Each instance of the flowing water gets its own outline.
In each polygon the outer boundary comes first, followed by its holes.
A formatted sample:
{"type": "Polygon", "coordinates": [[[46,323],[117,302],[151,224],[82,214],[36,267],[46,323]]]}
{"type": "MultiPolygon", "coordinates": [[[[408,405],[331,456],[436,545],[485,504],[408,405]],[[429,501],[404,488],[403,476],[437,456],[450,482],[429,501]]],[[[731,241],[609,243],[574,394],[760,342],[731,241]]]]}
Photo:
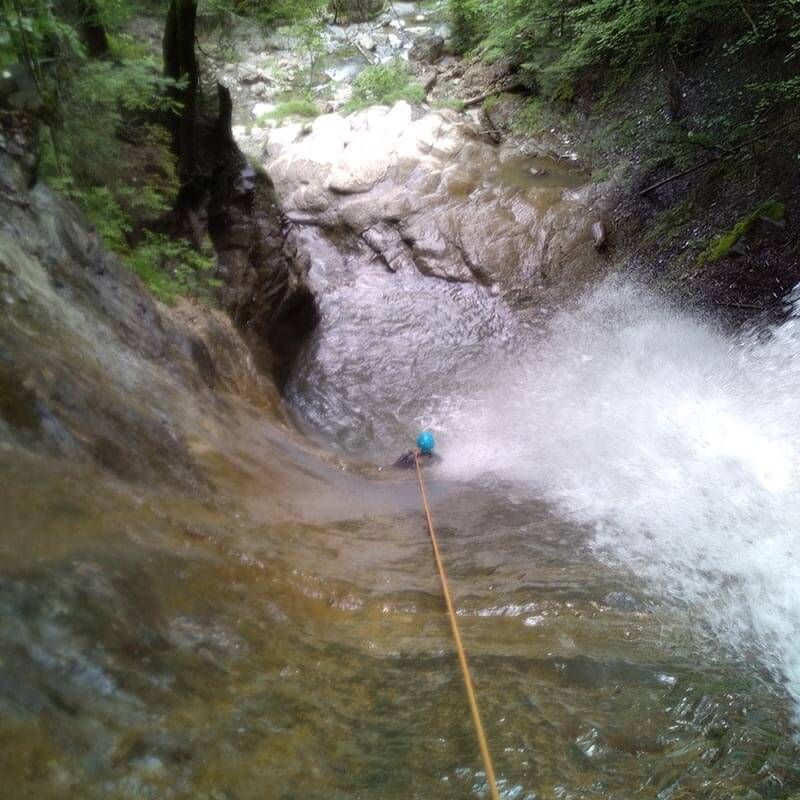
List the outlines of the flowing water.
{"type": "MultiPolygon", "coordinates": [[[[0,428],[0,507],[3,511],[0,583],[0,785],[6,798],[108,798],[446,800],[487,796],[413,475],[385,467],[424,425],[437,431],[443,463],[428,472],[430,499],[505,800],[544,798],[792,798],[800,791],[797,713],[800,706],[798,499],[800,495],[800,317],[769,331],[738,338],[662,305],[644,290],[610,282],[558,312],[521,313],[488,289],[387,270],[364,254],[309,228],[302,232],[321,299],[322,326],[298,365],[288,390],[289,411],[308,437],[297,435],[279,410],[227,396],[209,402],[154,374],[160,368],[90,328],[84,315],[72,315],[87,349],[64,337],[82,364],[117,365],[127,394],[180,427],[202,479],[189,488],[155,476],[150,484],[116,478],[88,464],[35,454],[0,428]]],[[[131,452],[146,444],[133,437],[123,445],[131,452]]]]}
{"type": "Polygon", "coordinates": [[[126,484],[89,469],[2,449],[4,527],[0,630],[0,777],[6,797],[157,798],[457,798],[485,796],[485,788],[412,476],[353,462],[352,454],[384,464],[423,421],[435,425],[445,463],[429,473],[431,498],[505,798],[790,797],[799,787],[791,720],[794,660],[797,607],[792,602],[795,473],[793,322],[769,341],[740,344],[690,320],[651,308],[652,299],[617,289],[551,321],[551,334],[520,324],[500,300],[472,287],[386,273],[366,263],[357,276],[316,276],[334,282],[321,336],[296,378],[294,398],[320,438],[338,441],[342,455],[324,459],[263,413],[241,404],[225,411],[185,408],[195,438],[190,444],[212,485],[191,492],[126,484]],[[351,312],[369,332],[359,344],[351,312]]]}
{"type": "Polygon", "coordinates": [[[309,250],[316,254],[312,275],[322,293],[323,324],[290,388],[290,397],[312,431],[356,455],[384,463],[426,425],[437,430],[444,461],[430,477],[464,485],[480,511],[462,509],[463,499],[443,501],[436,511],[449,538],[450,560],[465,617],[489,621],[470,637],[473,651],[501,653],[507,625],[517,625],[514,665],[478,661],[490,677],[484,699],[502,715],[505,754],[517,750],[525,777],[507,796],[625,796],[634,790],[648,796],[737,796],[745,790],[777,795],[797,781],[797,753],[792,743],[800,702],[800,552],[798,539],[800,371],[800,319],[795,313],[772,331],[731,336],[712,325],[673,310],[641,288],[611,281],[564,310],[525,321],[485,289],[427,279],[415,274],[392,275],[356,254],[342,258],[317,231],[307,233],[309,250]],[[542,778],[540,726],[561,728],[545,747],[547,763],[586,774],[542,778]],[[569,673],[559,707],[549,717],[542,704],[554,685],[541,674],[569,673]],[[782,753],[751,759],[753,743],[774,737],[782,753]],[[497,671],[512,677],[527,699],[498,684],[497,671]],[[574,722],[570,735],[561,727],[567,717],[574,722]]]}

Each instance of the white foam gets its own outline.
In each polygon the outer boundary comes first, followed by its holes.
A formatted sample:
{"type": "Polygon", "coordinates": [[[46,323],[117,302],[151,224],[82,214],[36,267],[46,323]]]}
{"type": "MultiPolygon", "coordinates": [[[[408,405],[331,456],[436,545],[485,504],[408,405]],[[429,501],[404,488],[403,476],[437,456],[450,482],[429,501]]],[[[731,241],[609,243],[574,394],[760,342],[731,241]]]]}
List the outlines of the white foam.
{"type": "Polygon", "coordinates": [[[530,494],[546,498],[571,519],[593,525],[596,551],[632,568],[670,596],[703,609],[714,631],[734,646],[757,650],[767,665],[783,676],[800,709],[800,320],[794,316],[766,336],[732,337],[709,325],[663,306],[644,290],[609,282],[573,309],[554,316],[545,336],[522,347],[520,357],[486,366],[486,388],[462,399],[452,399],[439,421],[447,456],[443,467],[453,478],[481,480],[491,474],[530,494]]]}

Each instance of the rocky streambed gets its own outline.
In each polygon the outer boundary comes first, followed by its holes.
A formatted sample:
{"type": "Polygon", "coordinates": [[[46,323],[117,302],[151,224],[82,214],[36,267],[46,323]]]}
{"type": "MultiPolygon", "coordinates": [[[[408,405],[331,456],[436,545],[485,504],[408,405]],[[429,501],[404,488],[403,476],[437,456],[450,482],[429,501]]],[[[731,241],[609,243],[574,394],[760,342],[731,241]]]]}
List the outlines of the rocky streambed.
{"type": "Polygon", "coordinates": [[[369,64],[401,60],[429,90],[439,79],[451,81],[459,61],[444,54],[447,31],[442,3],[429,6],[400,3],[372,22],[349,26],[329,25],[323,33],[326,51],[319,73],[321,81],[308,90],[325,113],[312,120],[270,119],[279,98],[309,77],[299,44],[286,32],[266,39],[252,30],[236,39],[244,54],[239,62],[218,67],[217,76],[235,97],[239,123],[232,129],[238,144],[256,166],[269,173],[289,222],[298,229],[314,225],[395,271],[409,268],[444,280],[477,282],[512,297],[550,290],[571,292],[608,269],[609,262],[600,251],[607,245],[609,211],[617,200],[619,180],[613,176],[596,180],[577,163],[566,142],[559,147],[551,136],[538,153],[528,147],[524,153],[515,145],[500,146],[488,134],[480,111],[463,112],[401,103],[349,113],[341,108],[352,89],[352,79],[369,64]]]}

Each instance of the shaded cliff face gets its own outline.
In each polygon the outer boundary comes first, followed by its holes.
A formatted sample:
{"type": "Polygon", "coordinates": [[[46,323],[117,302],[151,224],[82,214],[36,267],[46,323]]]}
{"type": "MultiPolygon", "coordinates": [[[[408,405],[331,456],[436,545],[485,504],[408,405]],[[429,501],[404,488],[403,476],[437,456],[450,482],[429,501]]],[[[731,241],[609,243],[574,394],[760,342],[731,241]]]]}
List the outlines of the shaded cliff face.
{"type": "Polygon", "coordinates": [[[74,205],[33,181],[33,166],[23,131],[8,129],[0,155],[0,307],[4,321],[0,329],[0,435],[6,439],[52,455],[96,463],[121,476],[145,480],[197,481],[200,477],[189,455],[186,439],[187,395],[198,404],[216,402],[214,392],[229,389],[275,404],[275,390],[254,370],[249,353],[223,314],[191,312],[190,306],[167,316],[119,259],[106,251],[74,205]]]}
{"type": "Polygon", "coordinates": [[[283,385],[301,348],[318,323],[317,302],[307,282],[308,257],[299,251],[276,200],[273,184],[268,177],[251,169],[242,156],[236,172],[223,171],[215,180],[215,192],[208,211],[208,228],[218,256],[218,273],[224,282],[221,294],[222,303],[253,353],[260,369],[273,377],[279,386],[283,385]]]}

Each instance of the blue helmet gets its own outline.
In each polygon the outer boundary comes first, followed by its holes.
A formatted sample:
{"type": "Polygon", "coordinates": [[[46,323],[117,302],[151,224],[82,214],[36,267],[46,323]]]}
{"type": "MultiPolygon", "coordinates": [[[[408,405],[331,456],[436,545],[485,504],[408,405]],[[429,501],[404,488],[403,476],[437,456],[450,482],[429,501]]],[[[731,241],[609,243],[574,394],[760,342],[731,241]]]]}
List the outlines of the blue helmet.
{"type": "Polygon", "coordinates": [[[422,431],[417,438],[416,443],[419,450],[424,454],[430,454],[433,452],[435,445],[435,439],[433,433],[429,431],[422,431]]]}

